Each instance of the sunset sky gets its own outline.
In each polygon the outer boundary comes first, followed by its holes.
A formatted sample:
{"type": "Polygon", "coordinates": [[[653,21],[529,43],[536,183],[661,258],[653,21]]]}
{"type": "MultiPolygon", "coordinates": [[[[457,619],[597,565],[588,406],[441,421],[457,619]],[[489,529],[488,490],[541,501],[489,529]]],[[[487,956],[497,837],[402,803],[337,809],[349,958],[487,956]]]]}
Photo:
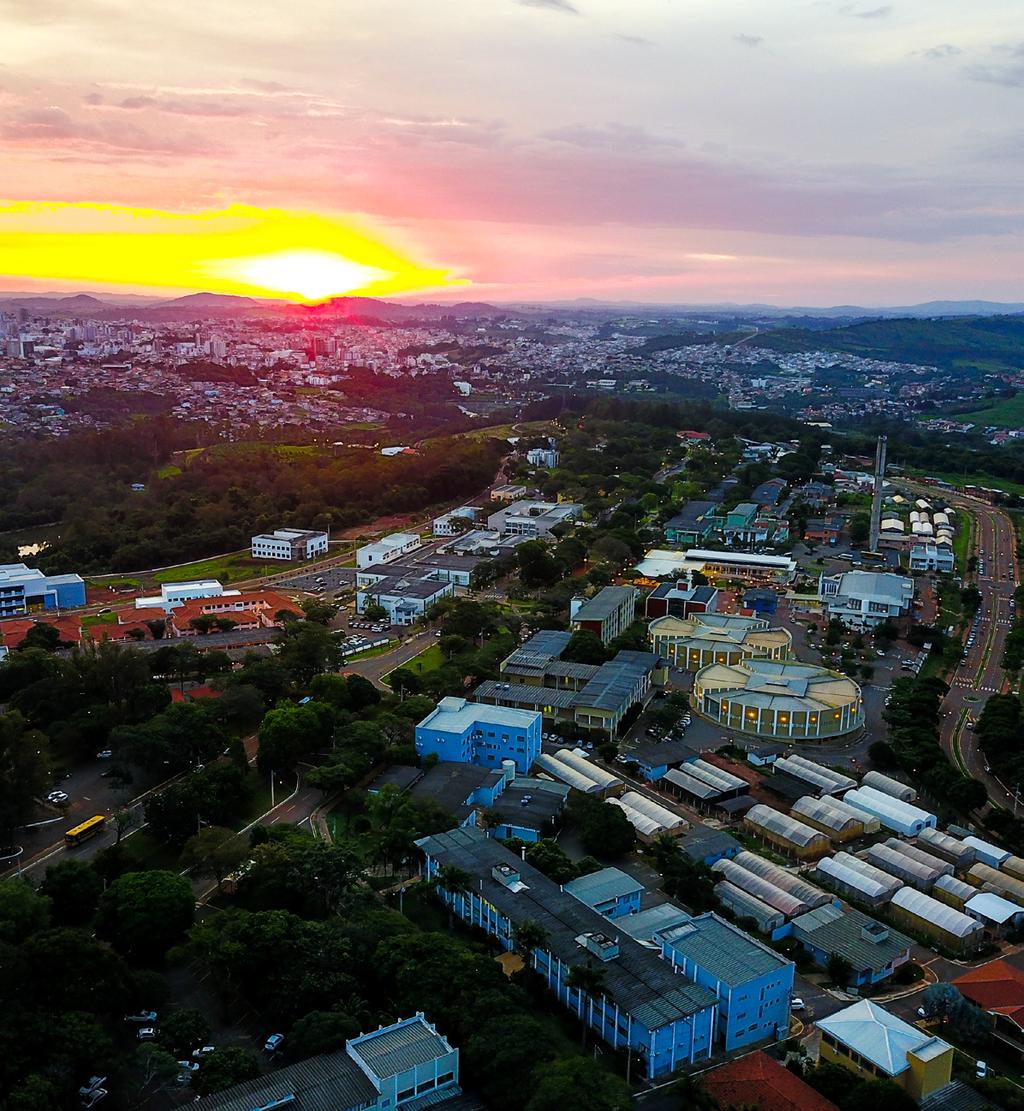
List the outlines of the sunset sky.
{"type": "Polygon", "coordinates": [[[664,302],[743,301],[781,304],[901,304],[936,298],[1024,299],[1024,39],[1020,0],[505,0],[216,0],[139,3],[127,0],[0,0],[0,288],[182,292],[204,289],[313,298],[346,291],[499,301],[585,297],[664,302]]]}

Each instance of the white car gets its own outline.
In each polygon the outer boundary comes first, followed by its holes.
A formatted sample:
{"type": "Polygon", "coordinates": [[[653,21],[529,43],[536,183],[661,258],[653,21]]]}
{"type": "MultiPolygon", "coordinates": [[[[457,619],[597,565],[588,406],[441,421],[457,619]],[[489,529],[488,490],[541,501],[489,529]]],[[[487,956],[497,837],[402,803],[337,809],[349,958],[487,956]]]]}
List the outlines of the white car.
{"type": "Polygon", "coordinates": [[[791,1000],[791,1010],[796,1011],[802,1011],[806,1009],[806,1006],[801,997],[793,997],[791,1000]]]}
{"type": "Polygon", "coordinates": [[[157,1032],[154,1027],[141,1027],[137,1032],[137,1039],[140,1041],[151,1041],[156,1038],[157,1032]]]}
{"type": "Polygon", "coordinates": [[[53,790],[47,796],[47,801],[52,804],[57,805],[63,804],[69,801],[69,797],[66,792],[59,790],[53,790]]]}
{"type": "Polygon", "coordinates": [[[197,1048],[193,1050],[191,1056],[193,1060],[200,1061],[216,1051],[216,1046],[208,1045],[197,1048]]]}

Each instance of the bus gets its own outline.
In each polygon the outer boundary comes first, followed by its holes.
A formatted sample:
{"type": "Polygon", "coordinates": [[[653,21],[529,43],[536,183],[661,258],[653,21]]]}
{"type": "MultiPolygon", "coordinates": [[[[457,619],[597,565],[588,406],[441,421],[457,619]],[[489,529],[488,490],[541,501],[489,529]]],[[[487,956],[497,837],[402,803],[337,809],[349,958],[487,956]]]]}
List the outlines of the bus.
{"type": "Polygon", "coordinates": [[[104,815],[94,815],[65,833],[65,841],[68,846],[75,846],[101,832],[105,827],[107,820],[104,815]]]}

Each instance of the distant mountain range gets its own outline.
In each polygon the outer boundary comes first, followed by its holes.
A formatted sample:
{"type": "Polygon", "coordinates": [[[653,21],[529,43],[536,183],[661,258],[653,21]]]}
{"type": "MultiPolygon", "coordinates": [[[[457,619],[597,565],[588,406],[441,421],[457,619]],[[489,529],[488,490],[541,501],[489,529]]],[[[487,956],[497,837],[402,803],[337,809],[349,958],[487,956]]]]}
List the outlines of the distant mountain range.
{"type": "Polygon", "coordinates": [[[0,291],[0,310],[50,314],[56,316],[94,316],[107,319],[123,315],[126,308],[143,319],[187,319],[196,315],[246,315],[285,311],[312,315],[397,322],[447,316],[467,318],[509,314],[550,313],[554,311],[692,316],[706,314],[719,314],[763,320],[830,320],[915,319],[1024,314],[1024,302],[1002,303],[983,300],[932,301],[914,305],[876,307],[845,305],[826,307],[728,303],[680,304],[611,301],[583,298],[568,301],[489,303],[483,302],[419,303],[344,296],[314,305],[294,304],[282,300],[203,292],[167,299],[120,293],[25,293],[0,291]]]}

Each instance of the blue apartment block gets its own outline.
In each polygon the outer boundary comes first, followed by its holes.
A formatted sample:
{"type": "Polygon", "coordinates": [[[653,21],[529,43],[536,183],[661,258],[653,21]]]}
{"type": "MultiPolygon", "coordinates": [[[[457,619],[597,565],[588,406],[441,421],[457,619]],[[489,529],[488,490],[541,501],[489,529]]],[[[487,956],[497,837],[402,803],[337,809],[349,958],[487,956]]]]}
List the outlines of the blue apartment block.
{"type": "Polygon", "coordinates": [[[794,965],[764,944],[712,913],[707,913],[657,934],[664,956],[678,971],[716,994],[719,1000],[715,1040],[727,1052],[767,1040],[774,1041],[788,1036],[794,972],[794,965]]]}
{"type": "Polygon", "coordinates": [[[461,828],[417,841],[425,859],[423,874],[431,880],[446,866],[462,869],[473,878],[465,893],[438,892],[462,919],[495,937],[507,951],[515,947],[515,925],[529,921],[545,931],[546,941],[528,956],[531,964],[557,998],[613,1048],[628,1048],[639,1057],[639,1072],[649,1079],[670,1075],[680,1066],[709,1058],[712,1051],[719,1002],[714,991],[697,983],[623,931],[608,930],[608,921],[499,843],[473,828],[461,828]],[[595,998],[567,985],[572,968],[589,965],[603,972],[604,988],[595,998]]]}
{"type": "Polygon", "coordinates": [[[0,618],[21,616],[37,610],[52,610],[86,605],[85,581],[77,574],[48,576],[21,563],[0,565],[0,618]]]}
{"type": "Polygon", "coordinates": [[[433,711],[417,725],[415,736],[416,751],[421,758],[434,753],[440,760],[461,763],[471,763],[500,770],[503,760],[512,760],[519,774],[526,775],[541,751],[542,717],[539,712],[506,707],[473,703],[459,697],[446,697],[441,700],[433,711]]]}
{"type": "Polygon", "coordinates": [[[563,890],[603,916],[612,919],[639,912],[644,888],[642,884],[621,870],[612,866],[580,877],[563,885],[563,890]]]}

